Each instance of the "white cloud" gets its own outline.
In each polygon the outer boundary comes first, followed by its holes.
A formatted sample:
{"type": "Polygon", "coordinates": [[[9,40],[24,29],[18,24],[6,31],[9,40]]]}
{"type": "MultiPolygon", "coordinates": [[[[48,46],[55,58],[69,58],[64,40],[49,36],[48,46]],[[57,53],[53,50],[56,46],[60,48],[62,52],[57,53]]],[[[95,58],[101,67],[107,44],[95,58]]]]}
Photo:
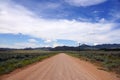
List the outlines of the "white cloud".
{"type": "Polygon", "coordinates": [[[80,17],[77,19],[84,22],[89,22],[93,20],[90,18],[84,18],[80,17]]]}
{"type": "MultiPolygon", "coordinates": [[[[72,40],[77,41],[83,43],[112,43],[116,42],[119,43],[120,41],[119,41],[120,36],[118,35],[120,31],[120,29],[113,31],[111,31],[113,27],[117,24],[113,23],[101,23],[84,22],[73,20],[62,20],[64,19],[58,20],[49,20],[41,18],[39,18],[34,14],[22,6],[18,5],[14,5],[10,3],[0,3],[0,33],[9,33],[16,34],[21,33],[24,35],[28,35],[39,38],[46,39],[47,41],[45,42],[50,42],[50,40],[62,39],[67,40],[72,40]]],[[[25,45],[30,45],[37,46],[37,44],[29,43],[25,45]]],[[[35,40],[31,40],[30,42],[35,42],[35,40]]],[[[103,19],[102,21],[104,21],[103,19]]],[[[17,45],[19,45],[18,43],[17,45]]]]}
{"type": "Polygon", "coordinates": [[[43,45],[41,44],[38,45],[37,40],[33,39],[28,39],[28,41],[26,42],[16,42],[14,43],[13,41],[12,45],[6,44],[0,44],[0,47],[4,48],[8,47],[9,48],[30,48],[28,47],[34,48],[39,47],[43,47],[43,45]]]}
{"type": "Polygon", "coordinates": [[[42,3],[37,6],[41,8],[42,6],[42,9],[55,9],[60,7],[62,5],[58,3],[46,2],[48,3],[42,3]],[[44,7],[43,8],[43,6],[44,6],[44,7]]]}
{"type": "Polygon", "coordinates": [[[112,21],[120,20],[120,11],[118,10],[112,10],[109,14],[113,17],[112,21]]]}
{"type": "Polygon", "coordinates": [[[94,13],[97,14],[95,13],[100,13],[105,12],[101,10],[101,11],[96,10],[92,12],[94,13]]]}
{"type": "Polygon", "coordinates": [[[62,44],[58,43],[54,42],[56,43],[53,43],[52,47],[54,48],[58,46],[65,46],[62,44]]]}
{"type": "Polygon", "coordinates": [[[43,42],[47,43],[51,43],[53,41],[49,39],[48,39],[43,42]]]}
{"type": "Polygon", "coordinates": [[[37,43],[37,40],[33,39],[29,39],[28,42],[33,43],[37,43]]]}
{"type": "Polygon", "coordinates": [[[102,18],[98,21],[101,23],[105,23],[108,22],[104,19],[106,18],[102,18]]]}
{"type": "Polygon", "coordinates": [[[30,48],[28,47],[34,48],[42,46],[37,44],[37,43],[26,42],[22,42],[20,43],[16,43],[12,46],[10,47],[15,48],[30,48]]]}
{"type": "Polygon", "coordinates": [[[102,3],[108,0],[64,0],[71,5],[76,6],[83,6],[83,7],[95,5],[102,3]]]}
{"type": "Polygon", "coordinates": [[[4,48],[8,47],[6,48],[19,48],[17,49],[22,48],[30,48],[28,47],[34,48],[38,47],[42,47],[44,46],[40,44],[38,45],[37,43],[25,42],[21,42],[17,43],[13,43],[12,45],[6,44],[0,44],[0,47],[4,48]]]}

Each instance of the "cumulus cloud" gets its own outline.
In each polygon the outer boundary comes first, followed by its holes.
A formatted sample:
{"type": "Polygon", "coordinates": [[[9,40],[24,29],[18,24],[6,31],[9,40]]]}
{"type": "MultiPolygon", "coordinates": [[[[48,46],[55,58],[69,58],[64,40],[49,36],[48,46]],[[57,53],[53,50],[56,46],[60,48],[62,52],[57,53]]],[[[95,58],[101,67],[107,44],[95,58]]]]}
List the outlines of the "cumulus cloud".
{"type": "MultiPolygon", "coordinates": [[[[50,42],[50,40],[64,39],[65,40],[72,40],[77,41],[83,43],[109,43],[120,42],[119,39],[120,36],[118,35],[120,31],[119,29],[114,31],[110,31],[117,25],[114,23],[110,23],[106,22],[102,23],[101,22],[95,23],[89,22],[85,22],[74,20],[61,19],[57,20],[51,20],[40,18],[39,18],[33,13],[24,7],[20,5],[14,5],[9,2],[10,3],[6,3],[2,2],[4,3],[0,3],[0,33],[7,33],[16,34],[21,33],[24,35],[28,35],[34,37],[45,39],[48,40],[45,42],[50,42]]],[[[33,40],[28,40],[31,42],[36,42],[36,40],[32,39],[33,40]]],[[[31,43],[31,45],[36,46],[36,43],[35,45],[31,43]]],[[[100,0],[94,0],[97,1],[102,1],[100,0]]],[[[28,45],[30,44],[25,44],[28,45]]],[[[103,19],[102,21],[104,21],[103,19]]],[[[18,43],[17,45],[19,45],[18,43]]]]}
{"type": "Polygon", "coordinates": [[[104,2],[108,0],[65,0],[65,2],[70,3],[68,4],[75,6],[79,6],[77,7],[82,6],[84,7],[89,6],[96,5],[104,2]]]}

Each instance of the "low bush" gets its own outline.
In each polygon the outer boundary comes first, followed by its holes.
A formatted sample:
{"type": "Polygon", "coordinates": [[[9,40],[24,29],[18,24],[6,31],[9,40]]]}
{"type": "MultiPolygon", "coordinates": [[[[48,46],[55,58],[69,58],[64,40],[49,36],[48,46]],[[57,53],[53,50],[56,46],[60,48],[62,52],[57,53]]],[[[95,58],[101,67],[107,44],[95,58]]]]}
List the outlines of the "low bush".
{"type": "Polygon", "coordinates": [[[34,53],[22,53],[24,52],[20,53],[19,52],[18,50],[16,53],[10,53],[12,52],[4,53],[6,52],[0,53],[0,75],[11,72],[12,71],[18,68],[23,67],[27,65],[35,62],[40,61],[51,56],[55,55],[57,52],[48,52],[44,53],[46,52],[42,53],[39,52],[37,53],[32,52],[34,53]]]}
{"type": "Polygon", "coordinates": [[[75,52],[68,52],[68,54],[76,57],[91,61],[95,63],[99,62],[101,66],[102,65],[106,70],[110,71],[113,71],[119,74],[120,74],[120,51],[83,51],[77,52],[73,51],[75,52]]]}

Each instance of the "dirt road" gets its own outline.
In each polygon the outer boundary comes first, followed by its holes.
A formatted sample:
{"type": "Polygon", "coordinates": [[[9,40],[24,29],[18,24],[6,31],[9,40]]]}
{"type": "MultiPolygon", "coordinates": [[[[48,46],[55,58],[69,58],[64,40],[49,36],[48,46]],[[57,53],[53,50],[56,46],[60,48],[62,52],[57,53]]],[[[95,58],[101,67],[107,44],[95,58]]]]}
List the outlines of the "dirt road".
{"type": "Polygon", "coordinates": [[[7,77],[2,80],[120,80],[120,79],[117,78],[113,75],[109,73],[102,70],[98,70],[97,67],[90,63],[85,61],[82,61],[78,59],[74,58],[63,53],[61,53],[57,55],[43,61],[29,67],[18,72],[13,74],[8,77],[7,77]]]}

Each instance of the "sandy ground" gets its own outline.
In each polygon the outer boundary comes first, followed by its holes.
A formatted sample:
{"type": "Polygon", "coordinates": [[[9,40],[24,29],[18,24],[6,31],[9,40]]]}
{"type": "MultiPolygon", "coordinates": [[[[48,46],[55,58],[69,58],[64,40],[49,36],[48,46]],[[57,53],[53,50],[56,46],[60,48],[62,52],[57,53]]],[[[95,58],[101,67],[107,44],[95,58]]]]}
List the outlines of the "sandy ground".
{"type": "Polygon", "coordinates": [[[20,71],[13,74],[8,74],[11,76],[5,77],[1,80],[120,80],[120,77],[119,79],[114,75],[108,72],[102,70],[96,69],[98,68],[94,65],[88,62],[77,59],[67,55],[63,53],[61,53],[48,59],[41,61],[43,62],[38,62],[38,63],[20,71]]]}

